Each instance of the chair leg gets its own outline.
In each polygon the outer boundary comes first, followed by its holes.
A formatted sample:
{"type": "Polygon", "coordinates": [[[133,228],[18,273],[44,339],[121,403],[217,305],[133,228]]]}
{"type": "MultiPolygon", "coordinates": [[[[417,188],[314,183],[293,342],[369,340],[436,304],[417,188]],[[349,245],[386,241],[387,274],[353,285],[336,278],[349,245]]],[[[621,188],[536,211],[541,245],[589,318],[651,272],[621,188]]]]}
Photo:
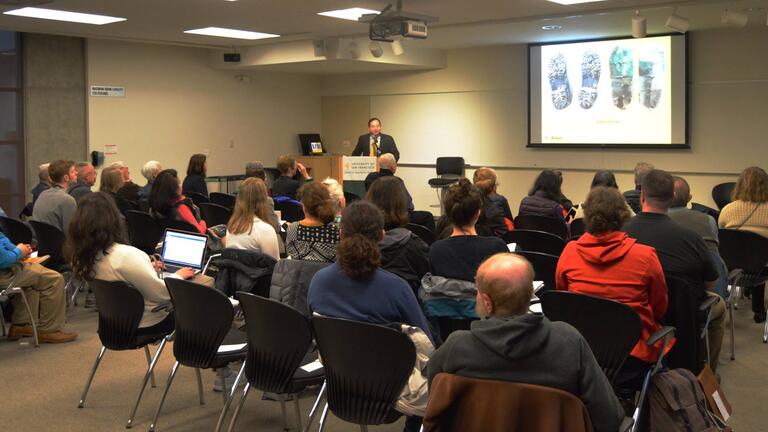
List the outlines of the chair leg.
{"type": "Polygon", "coordinates": [[[359,425],[360,427],[360,431],[363,432],[368,432],[367,426],[365,425],[359,425]]]}
{"type": "Polygon", "coordinates": [[[150,432],[154,432],[156,429],[157,422],[163,406],[164,402],[166,398],[171,385],[180,365],[178,361],[176,361],[173,366],[169,376],[162,396],[155,413],[151,424],[149,430],[150,432]]]}
{"type": "Polygon", "coordinates": [[[243,393],[239,402],[234,412],[228,428],[228,432],[233,432],[235,428],[237,420],[239,416],[241,410],[244,404],[251,387],[250,386],[250,382],[247,382],[244,388],[243,393]]]}
{"type": "Polygon", "coordinates": [[[21,296],[29,317],[30,317],[30,322],[32,327],[35,347],[39,347],[39,340],[37,328],[36,317],[32,313],[27,299],[23,289],[20,288],[17,293],[21,296]]]}
{"type": "MultiPolygon", "coordinates": [[[[146,357],[148,366],[151,368],[152,364],[152,358],[148,345],[144,345],[144,350],[146,357]]],[[[156,385],[154,373],[153,373],[150,368],[150,373],[151,387],[156,389],[156,385]]],[[[164,343],[164,338],[163,341],[164,343]]]]}
{"type": "Polygon", "coordinates": [[[72,274],[71,274],[69,279],[65,285],[64,292],[68,294],[70,286],[74,286],[74,291],[71,297],[69,304],[76,306],[77,306],[77,297],[76,297],[79,291],[79,285],[77,284],[73,284],[74,279],[74,275],[72,274]]]}
{"type": "Polygon", "coordinates": [[[215,432],[220,432],[224,422],[224,420],[233,401],[235,397],[235,390],[240,379],[243,369],[241,366],[241,370],[237,377],[230,393],[223,407],[219,417],[216,425],[215,432]]]}
{"type": "Polygon", "coordinates": [[[308,418],[308,422],[304,432],[308,432],[318,411],[319,404],[325,392],[326,388],[326,382],[324,381],[322,386],[314,403],[310,411],[308,418]]]}
{"type": "Polygon", "coordinates": [[[228,366],[224,366],[226,367],[219,368],[217,372],[221,380],[222,384],[223,387],[221,392],[223,404],[226,404],[228,399],[228,395],[229,393],[227,388],[226,387],[226,382],[224,372],[225,369],[229,369],[228,366]]]}
{"type": "Polygon", "coordinates": [[[78,408],[83,408],[90,387],[96,371],[106,351],[106,347],[102,346],[95,362],[92,368],[87,381],[82,395],[78,404],[78,408]]]}
{"type": "Polygon", "coordinates": [[[318,432],[322,432],[324,430],[326,418],[327,418],[328,407],[328,403],[326,403],[322,412],[319,425],[318,432]]]}
{"type": "MultiPolygon", "coordinates": [[[[132,428],[134,419],[149,377],[152,377],[153,387],[155,387],[154,382],[154,373],[153,371],[164,348],[168,338],[163,338],[163,339],[157,349],[154,356],[149,363],[148,369],[143,378],[142,385],[133,408],[130,413],[126,428],[128,429],[132,428]]],[[[145,352],[149,355],[148,348],[145,352]]]]}
{"type": "Polygon", "coordinates": [[[2,337],[4,337],[6,336],[6,332],[5,319],[3,312],[2,314],[2,310],[0,307],[0,328],[2,331],[2,337]]]}
{"type": "Polygon", "coordinates": [[[768,320],[767,320],[764,328],[763,341],[763,343],[768,343],[768,320]]]}
{"type": "Polygon", "coordinates": [[[735,333],[734,326],[735,326],[734,321],[735,321],[734,310],[735,304],[734,306],[735,298],[733,291],[730,297],[732,297],[728,305],[729,306],[730,324],[730,335],[731,355],[730,357],[732,361],[735,360],[735,342],[734,337],[735,333]]]}
{"type": "Polygon", "coordinates": [[[201,376],[201,372],[199,368],[195,368],[197,380],[199,396],[200,401],[200,405],[204,405],[205,403],[203,387],[203,385],[201,376]]]}
{"type": "Polygon", "coordinates": [[[241,379],[242,379],[244,372],[245,365],[245,361],[244,360],[234,382],[232,387],[229,393],[229,399],[231,399],[235,394],[237,388],[241,379]]]}
{"type": "Polygon", "coordinates": [[[301,431],[302,429],[301,411],[300,407],[299,398],[299,394],[297,393],[293,395],[294,401],[294,405],[296,417],[297,425],[297,431],[301,431]]]}
{"type": "Polygon", "coordinates": [[[278,394],[277,396],[279,399],[280,404],[283,423],[283,429],[287,431],[288,430],[290,429],[288,424],[287,417],[285,398],[286,398],[285,394],[278,394]]]}

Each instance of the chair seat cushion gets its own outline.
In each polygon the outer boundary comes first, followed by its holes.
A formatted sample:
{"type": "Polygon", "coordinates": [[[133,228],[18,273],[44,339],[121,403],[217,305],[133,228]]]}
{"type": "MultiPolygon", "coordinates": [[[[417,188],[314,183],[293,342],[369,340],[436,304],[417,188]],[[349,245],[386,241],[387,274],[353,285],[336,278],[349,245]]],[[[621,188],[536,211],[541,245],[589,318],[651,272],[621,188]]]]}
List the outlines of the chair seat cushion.
{"type": "Polygon", "coordinates": [[[232,362],[246,359],[245,358],[247,353],[247,336],[245,332],[239,330],[231,329],[225,337],[221,345],[223,346],[232,345],[238,345],[245,344],[240,349],[222,351],[218,352],[214,359],[211,363],[210,367],[217,368],[222,367],[232,362]]]}
{"type": "MultiPolygon", "coordinates": [[[[300,366],[296,371],[291,382],[288,387],[288,393],[296,393],[311,385],[322,383],[325,378],[324,368],[320,368],[309,372],[306,371],[300,366]]],[[[303,366],[311,363],[316,360],[318,356],[316,351],[309,351],[300,364],[303,366]]]]}

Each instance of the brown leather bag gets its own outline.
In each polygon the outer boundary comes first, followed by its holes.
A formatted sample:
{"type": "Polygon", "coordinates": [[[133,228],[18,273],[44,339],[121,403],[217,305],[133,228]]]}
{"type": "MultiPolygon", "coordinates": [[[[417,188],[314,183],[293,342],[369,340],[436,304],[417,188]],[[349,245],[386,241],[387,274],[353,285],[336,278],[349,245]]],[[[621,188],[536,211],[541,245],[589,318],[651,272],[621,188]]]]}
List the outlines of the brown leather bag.
{"type": "Polygon", "coordinates": [[[704,393],[695,375],[686,369],[674,369],[669,371],[656,374],[651,383],[649,392],[650,416],[650,423],[651,431],[666,432],[718,432],[722,431],[713,418],[712,414],[707,409],[704,393]]]}

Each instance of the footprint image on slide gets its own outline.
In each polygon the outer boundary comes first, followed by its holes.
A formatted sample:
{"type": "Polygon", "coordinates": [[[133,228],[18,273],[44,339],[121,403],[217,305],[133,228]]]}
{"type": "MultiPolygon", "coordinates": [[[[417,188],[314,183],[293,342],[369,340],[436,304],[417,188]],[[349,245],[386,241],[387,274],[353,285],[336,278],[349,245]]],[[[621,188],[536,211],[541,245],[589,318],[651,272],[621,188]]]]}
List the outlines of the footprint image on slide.
{"type": "Polygon", "coordinates": [[[551,88],[551,96],[553,105],[556,109],[561,110],[569,106],[572,100],[572,92],[570,84],[568,80],[566,59],[562,53],[557,53],[549,60],[548,69],[548,77],[551,88]]]}
{"type": "Polygon", "coordinates": [[[638,61],[640,81],[640,100],[643,105],[649,109],[653,109],[657,107],[661,96],[664,85],[664,78],[665,64],[664,53],[658,49],[653,49],[641,53],[638,61]]]}
{"type": "Polygon", "coordinates": [[[613,103],[616,107],[623,110],[631,103],[632,97],[632,85],[634,69],[634,63],[632,57],[632,51],[627,48],[620,46],[616,46],[612,52],[609,61],[613,103]]]}
{"type": "Polygon", "coordinates": [[[584,109],[590,109],[594,104],[597,97],[597,89],[600,77],[601,67],[599,55],[595,51],[589,50],[583,54],[581,63],[582,73],[582,87],[578,96],[580,106],[584,109]]]}

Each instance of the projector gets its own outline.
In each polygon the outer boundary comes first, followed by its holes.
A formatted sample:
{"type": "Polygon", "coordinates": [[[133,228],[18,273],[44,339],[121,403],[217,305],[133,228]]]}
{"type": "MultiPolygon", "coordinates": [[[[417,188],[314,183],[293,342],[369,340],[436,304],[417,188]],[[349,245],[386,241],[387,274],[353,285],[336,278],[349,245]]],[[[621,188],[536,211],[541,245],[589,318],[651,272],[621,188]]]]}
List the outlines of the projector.
{"type": "Polygon", "coordinates": [[[397,37],[401,37],[427,39],[427,23],[423,21],[404,19],[406,20],[392,20],[371,22],[369,29],[369,38],[375,41],[392,42],[397,37]]]}
{"type": "Polygon", "coordinates": [[[405,37],[425,39],[427,38],[427,23],[425,22],[408,20],[402,23],[402,36],[405,37]]]}

